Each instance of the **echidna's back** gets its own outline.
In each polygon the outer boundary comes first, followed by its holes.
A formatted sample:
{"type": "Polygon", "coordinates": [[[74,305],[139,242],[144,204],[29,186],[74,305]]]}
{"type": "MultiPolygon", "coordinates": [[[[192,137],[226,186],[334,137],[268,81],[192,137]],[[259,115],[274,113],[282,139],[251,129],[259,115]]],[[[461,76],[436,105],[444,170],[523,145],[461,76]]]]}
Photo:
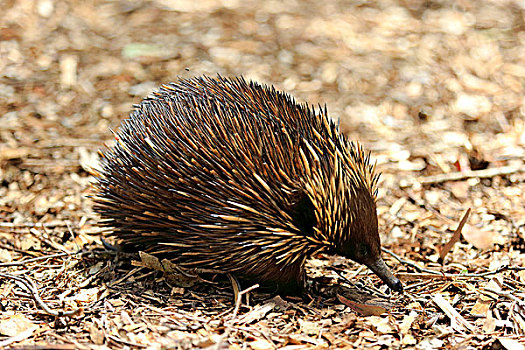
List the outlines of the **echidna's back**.
{"type": "MultiPolygon", "coordinates": [[[[95,208],[102,216],[104,224],[114,228],[114,233],[123,243],[156,253],[165,253],[182,265],[213,268],[283,284],[298,284],[302,279],[302,265],[306,256],[314,251],[329,248],[324,232],[314,227],[321,216],[318,203],[315,208],[306,193],[312,191],[321,177],[332,178],[342,169],[333,166],[333,159],[355,155],[356,150],[339,137],[335,126],[322,111],[315,112],[307,107],[299,105],[289,96],[241,79],[229,80],[218,77],[184,80],[163,86],[159,91],[139,104],[117,133],[115,146],[105,151],[102,162],[102,171],[96,184],[95,208]]],[[[367,166],[365,158],[353,157],[352,164],[367,166]]],[[[319,188],[319,204],[325,189],[319,188]]],[[[375,181],[358,176],[358,181],[375,181]]]]}
{"type": "Polygon", "coordinates": [[[243,80],[199,78],[163,86],[161,90],[139,104],[117,133],[115,146],[104,152],[101,173],[96,184],[95,209],[102,216],[104,224],[114,228],[114,233],[123,243],[156,253],[166,253],[183,265],[215,268],[270,279],[268,267],[269,262],[284,270],[280,273],[299,274],[295,264],[303,262],[304,256],[312,250],[312,244],[302,233],[294,221],[293,209],[304,197],[301,187],[304,166],[297,157],[299,136],[306,131],[311,134],[314,123],[320,120],[307,108],[298,105],[288,96],[243,80]],[[296,252],[295,258],[285,253],[279,260],[274,258],[288,251],[296,252]]]}

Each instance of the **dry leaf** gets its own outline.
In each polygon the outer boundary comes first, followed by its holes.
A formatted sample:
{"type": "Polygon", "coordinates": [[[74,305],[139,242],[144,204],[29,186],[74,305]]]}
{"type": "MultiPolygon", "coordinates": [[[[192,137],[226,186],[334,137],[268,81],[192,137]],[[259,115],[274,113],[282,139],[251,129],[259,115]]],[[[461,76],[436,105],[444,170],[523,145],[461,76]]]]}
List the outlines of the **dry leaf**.
{"type": "Polygon", "coordinates": [[[313,322],[299,319],[299,323],[301,328],[301,330],[304,334],[311,335],[315,335],[319,334],[319,325],[317,322],[313,322]]]}
{"type": "Polygon", "coordinates": [[[383,314],[388,310],[383,307],[378,305],[363,304],[355,302],[348,299],[338,294],[337,295],[339,301],[351,308],[354,311],[362,315],[366,316],[370,316],[372,315],[377,316],[383,314]]]}
{"type": "Polygon", "coordinates": [[[136,266],[141,266],[160,271],[164,272],[166,280],[172,285],[179,287],[192,287],[195,283],[199,281],[199,277],[192,275],[188,272],[185,272],[185,270],[167,259],[160,261],[157,257],[147,253],[140,251],[139,254],[141,261],[132,263],[136,266]]]}
{"type": "Polygon", "coordinates": [[[271,301],[263,305],[258,305],[252,310],[244,315],[243,316],[240,320],[241,324],[242,323],[248,324],[256,320],[258,320],[262,318],[276,306],[276,304],[275,303],[271,301]]]}
{"type": "Polygon", "coordinates": [[[0,334],[12,337],[17,335],[32,328],[36,329],[39,326],[37,326],[23,315],[19,314],[15,314],[17,315],[12,315],[7,318],[0,320],[0,334]]]}
{"type": "Polygon", "coordinates": [[[491,248],[494,244],[503,242],[503,239],[500,234],[494,231],[483,231],[471,225],[466,224],[463,232],[463,236],[465,240],[477,248],[482,250],[491,248]]]}
{"type": "Polygon", "coordinates": [[[100,161],[99,156],[97,152],[90,152],[84,147],[77,147],[77,151],[79,154],[79,161],[82,168],[87,172],[91,174],[100,172],[102,170],[100,166],[100,161]]]}
{"type": "Polygon", "coordinates": [[[41,248],[41,242],[37,239],[31,235],[25,234],[27,235],[22,235],[19,241],[19,246],[18,248],[24,251],[29,250],[40,250],[41,248]]]}
{"type": "Polygon", "coordinates": [[[521,270],[523,271],[518,271],[517,273],[519,277],[520,281],[520,282],[524,283],[525,281],[525,270],[521,270]]]}
{"type": "MultiPolygon", "coordinates": [[[[521,315],[517,312],[513,312],[510,316],[510,320],[511,318],[514,322],[516,333],[520,334],[524,334],[525,332],[525,321],[521,315]]],[[[523,303],[521,303],[522,305],[523,307],[523,303]]]]}
{"type": "Polygon", "coordinates": [[[161,264],[159,259],[155,256],[141,251],[140,250],[139,255],[142,261],[137,264],[134,263],[135,266],[141,266],[145,267],[159,271],[164,271],[164,269],[161,264]]]}
{"type": "Polygon", "coordinates": [[[456,243],[460,240],[462,230],[469,217],[471,210],[469,207],[467,210],[460,221],[457,228],[453,234],[450,240],[444,245],[442,247],[440,251],[440,259],[443,260],[446,255],[451,249],[454,245],[456,243]]]}
{"type": "Polygon", "coordinates": [[[81,303],[91,303],[99,300],[99,297],[101,293],[101,289],[97,287],[93,287],[95,288],[82,289],[77,293],[73,296],[66,299],[81,303]]]}
{"type": "Polygon", "coordinates": [[[261,350],[274,349],[274,348],[273,344],[266,340],[261,338],[255,341],[249,343],[249,346],[254,350],[261,350]]]}
{"type": "Polygon", "coordinates": [[[459,331],[464,331],[464,327],[471,331],[476,330],[476,327],[469,322],[459,314],[453,306],[446,300],[444,298],[441,294],[438,294],[433,297],[433,301],[441,308],[451,321],[451,325],[454,330],[459,331]]]}
{"type": "Polygon", "coordinates": [[[93,323],[89,325],[89,331],[91,340],[97,345],[101,345],[105,343],[104,342],[105,336],[103,331],[99,329],[96,324],[93,323]]]}
{"type": "Polygon", "coordinates": [[[498,338],[498,340],[503,347],[508,350],[525,350],[525,346],[518,341],[519,340],[508,338],[498,338]]]}
{"type": "Polygon", "coordinates": [[[367,321],[368,324],[375,328],[378,333],[383,334],[393,333],[394,331],[392,326],[390,323],[388,318],[386,317],[370,316],[367,321]]]}
{"type": "Polygon", "coordinates": [[[417,341],[411,334],[407,334],[402,337],[401,343],[405,345],[414,345],[418,342],[417,341]]]}
{"type": "Polygon", "coordinates": [[[470,185],[467,181],[458,181],[456,182],[451,182],[447,184],[451,191],[454,196],[459,199],[464,199],[468,198],[469,195],[470,185]]]}
{"type": "Polygon", "coordinates": [[[10,262],[13,260],[12,257],[11,253],[8,250],[4,249],[0,249],[0,262],[4,263],[5,262],[10,262]]]}
{"type": "Polygon", "coordinates": [[[399,328],[401,334],[405,335],[409,333],[409,331],[411,328],[413,323],[417,317],[418,313],[415,311],[411,311],[409,315],[405,315],[401,324],[399,328]]]}
{"type": "Polygon", "coordinates": [[[494,318],[493,318],[491,310],[489,309],[487,312],[485,321],[484,321],[482,330],[483,330],[484,333],[489,334],[494,332],[496,328],[496,323],[494,318]]]}
{"type": "Polygon", "coordinates": [[[470,312],[471,315],[478,317],[485,317],[490,308],[491,301],[487,301],[479,299],[478,299],[475,304],[472,308],[470,312]]]}

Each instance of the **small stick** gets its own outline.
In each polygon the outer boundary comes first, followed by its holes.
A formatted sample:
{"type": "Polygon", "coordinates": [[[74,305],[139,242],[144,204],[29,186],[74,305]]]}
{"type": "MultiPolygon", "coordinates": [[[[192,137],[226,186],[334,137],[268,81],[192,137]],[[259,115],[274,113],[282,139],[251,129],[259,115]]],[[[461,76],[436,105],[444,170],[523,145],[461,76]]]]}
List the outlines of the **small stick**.
{"type": "Polygon", "coordinates": [[[417,179],[412,179],[400,184],[400,187],[410,187],[418,182],[422,185],[435,184],[450,181],[455,181],[473,178],[490,178],[503,175],[508,175],[525,172],[525,167],[507,166],[502,167],[492,168],[480,170],[472,170],[457,172],[448,173],[429,176],[421,177],[417,179]]]}
{"type": "Polygon", "coordinates": [[[514,301],[520,305],[521,307],[525,306],[525,302],[514,295],[510,292],[496,290],[491,288],[483,288],[482,291],[483,294],[483,291],[496,294],[500,296],[502,296],[514,301]]]}
{"type": "Polygon", "coordinates": [[[439,218],[448,223],[451,224],[455,223],[454,221],[440,212],[439,209],[432,206],[424,201],[417,200],[414,196],[409,193],[408,193],[407,197],[410,202],[420,207],[429,211],[435,215],[439,218]]]}
{"type": "Polygon", "coordinates": [[[184,318],[191,321],[204,323],[208,321],[206,319],[201,317],[195,316],[193,314],[189,313],[186,314],[181,312],[172,311],[168,309],[161,309],[157,307],[149,305],[150,304],[145,304],[144,307],[154,312],[167,316],[172,316],[176,318],[184,318]]]}
{"type": "Polygon", "coordinates": [[[243,295],[259,287],[259,283],[254,285],[242,291],[238,292],[237,298],[234,310],[232,314],[231,320],[229,321],[227,326],[223,334],[217,343],[215,349],[219,350],[221,346],[224,341],[229,335],[234,323],[235,323],[236,319],[240,306],[242,298],[242,294],[243,295]]]}
{"type": "Polygon", "coordinates": [[[0,348],[4,348],[13,343],[18,342],[30,337],[33,333],[35,330],[39,328],[39,327],[35,325],[21,332],[16,335],[3,340],[4,341],[0,341],[0,348]]]}
{"type": "Polygon", "coordinates": [[[107,337],[117,343],[118,343],[130,346],[131,347],[142,348],[146,348],[149,346],[141,344],[132,342],[121,338],[114,335],[108,335],[107,337]]]}
{"type": "Polygon", "coordinates": [[[240,284],[236,277],[233,275],[229,273],[227,275],[228,279],[229,278],[232,285],[233,290],[234,294],[234,300],[236,304],[239,297],[240,289],[240,284]]]}
{"type": "Polygon", "coordinates": [[[462,230],[469,217],[472,208],[468,208],[467,210],[460,221],[450,240],[446,244],[442,246],[439,254],[440,256],[440,260],[443,261],[448,252],[449,252],[456,243],[460,240],[462,232],[462,230]]]}
{"type": "Polygon", "coordinates": [[[244,290],[239,292],[238,294],[236,303],[233,314],[232,315],[232,320],[229,322],[233,322],[236,317],[241,304],[242,296],[243,295],[259,287],[259,284],[256,284],[244,290]]]}
{"type": "Polygon", "coordinates": [[[0,277],[14,280],[19,282],[22,287],[28,291],[35,302],[42,308],[44,312],[55,317],[72,316],[79,314],[81,311],[81,309],[66,311],[61,310],[59,311],[52,310],[41,298],[38,292],[38,290],[33,281],[29,279],[25,276],[20,277],[10,274],[0,273],[0,277]]]}
{"type": "Polygon", "coordinates": [[[29,233],[42,242],[46,244],[50,247],[56,250],[59,250],[64,252],[70,254],[70,252],[62,246],[52,241],[47,237],[47,233],[43,233],[39,231],[35,228],[30,228],[29,233]]]}
{"type": "Polygon", "coordinates": [[[91,252],[88,252],[79,250],[79,251],[71,253],[68,253],[64,252],[51,255],[48,255],[32,258],[25,260],[21,261],[4,263],[0,263],[0,267],[20,266],[24,266],[30,263],[42,260],[49,259],[66,256],[81,254],[79,255],[85,255],[91,252]]]}
{"type": "Polygon", "coordinates": [[[444,298],[441,294],[438,294],[433,297],[433,300],[444,313],[448,316],[451,321],[451,325],[453,329],[458,330],[464,330],[461,328],[465,328],[472,332],[477,331],[477,328],[469,322],[447,301],[444,298]]]}
{"type": "Polygon", "coordinates": [[[81,250],[80,246],[79,246],[72,229],[70,224],[67,220],[66,223],[67,227],[72,239],[75,244],[77,248],[77,250],[81,250]]]}
{"type": "Polygon", "coordinates": [[[43,223],[32,223],[28,222],[22,223],[15,223],[1,222],[0,224],[0,228],[46,228],[63,227],[67,226],[67,222],[58,221],[57,222],[43,223]]]}
{"type": "Polygon", "coordinates": [[[364,290],[373,294],[375,293],[380,296],[387,299],[387,295],[381,292],[379,289],[375,288],[371,288],[365,285],[362,286],[362,288],[358,286],[344,276],[336,269],[332,267],[329,267],[330,270],[336,273],[338,277],[342,279],[345,282],[354,288],[361,290],[364,290]]]}
{"type": "Polygon", "coordinates": [[[404,259],[400,257],[396,254],[389,250],[383,247],[380,249],[386,253],[387,253],[403,264],[410,266],[414,268],[418,271],[421,272],[425,272],[431,274],[438,275],[442,275],[442,273],[421,267],[418,265],[410,261],[404,259]]]}
{"type": "MultiPolygon", "coordinates": [[[[396,254],[382,246],[381,250],[390,255],[403,264],[413,267],[420,272],[425,272],[431,275],[438,276],[446,279],[451,278],[474,277],[484,277],[492,275],[497,274],[504,271],[520,271],[525,270],[525,267],[519,267],[504,265],[493,271],[488,271],[481,273],[472,273],[450,274],[443,273],[436,271],[424,268],[412,262],[406,260],[400,257],[396,254]]],[[[399,273],[396,275],[409,276],[419,276],[423,278],[430,277],[426,275],[405,273],[399,273]]]]}

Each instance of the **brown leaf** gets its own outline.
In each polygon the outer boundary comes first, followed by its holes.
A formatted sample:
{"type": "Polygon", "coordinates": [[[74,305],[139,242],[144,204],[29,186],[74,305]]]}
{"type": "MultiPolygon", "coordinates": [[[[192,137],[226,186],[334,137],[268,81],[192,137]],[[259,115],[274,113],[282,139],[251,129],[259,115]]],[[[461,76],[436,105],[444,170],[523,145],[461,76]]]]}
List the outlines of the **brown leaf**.
{"type": "Polygon", "coordinates": [[[458,181],[456,182],[451,182],[446,185],[450,188],[450,189],[453,195],[457,198],[463,200],[469,197],[470,184],[466,181],[458,181]]]}
{"type": "Polygon", "coordinates": [[[395,332],[392,326],[388,317],[370,316],[369,318],[368,316],[366,323],[368,323],[371,327],[375,328],[376,332],[380,334],[386,334],[393,333],[395,332]]]}
{"type": "Polygon", "coordinates": [[[352,301],[338,294],[337,295],[339,301],[351,308],[354,311],[362,315],[367,316],[372,316],[370,315],[377,316],[383,314],[388,310],[383,307],[376,305],[367,304],[359,303],[352,301]]]}
{"type": "Polygon", "coordinates": [[[258,320],[262,318],[276,306],[276,305],[273,301],[269,301],[271,302],[268,302],[263,305],[258,305],[255,307],[249,312],[244,315],[243,316],[240,320],[240,322],[247,324],[248,324],[256,320],[258,320]]]}
{"type": "Polygon", "coordinates": [[[491,333],[495,331],[496,327],[496,321],[493,317],[490,308],[487,312],[485,321],[484,321],[482,329],[484,333],[491,333]]]}
{"type": "Polygon", "coordinates": [[[463,236],[467,242],[471,244],[477,248],[482,250],[491,248],[494,244],[502,242],[502,238],[500,234],[494,231],[484,231],[477,228],[471,225],[466,225],[463,234],[463,236]]]}
{"type": "Polygon", "coordinates": [[[454,330],[461,331],[467,329],[470,331],[474,331],[478,329],[473,325],[462,316],[459,313],[441,294],[436,294],[433,298],[433,300],[436,304],[449,318],[451,322],[451,325],[454,330]]]}
{"type": "Polygon", "coordinates": [[[272,349],[274,348],[273,344],[268,341],[264,339],[261,338],[257,340],[249,343],[250,347],[255,350],[261,350],[272,349]]]}
{"type": "Polygon", "coordinates": [[[401,334],[404,335],[408,334],[411,328],[413,323],[417,317],[418,313],[415,311],[411,311],[410,314],[406,315],[405,316],[399,328],[401,334]]]}
{"type": "Polygon", "coordinates": [[[320,330],[320,324],[316,322],[309,321],[298,319],[299,322],[301,330],[304,334],[311,335],[318,335],[320,330]]]}
{"type": "Polygon", "coordinates": [[[23,315],[18,314],[16,315],[11,315],[7,318],[0,321],[0,334],[12,337],[18,335],[18,334],[28,330],[33,327],[37,328],[38,327],[23,315]]]}
{"type": "Polygon", "coordinates": [[[199,280],[199,276],[194,276],[189,273],[186,273],[183,268],[180,267],[176,264],[167,259],[160,261],[157,257],[147,253],[140,251],[139,254],[141,259],[140,263],[135,261],[132,263],[136,266],[141,266],[149,268],[155,270],[164,272],[166,280],[172,285],[180,287],[191,287],[199,280]]]}
{"type": "Polygon", "coordinates": [[[498,340],[503,347],[504,348],[508,350],[524,350],[525,348],[525,346],[518,341],[519,340],[508,338],[498,338],[498,340]]]}
{"type": "Polygon", "coordinates": [[[444,258],[454,245],[456,243],[460,240],[461,234],[461,232],[466,222],[467,221],[471,211],[470,207],[463,216],[457,228],[453,234],[450,240],[444,245],[442,247],[440,251],[440,259],[443,260],[444,258]]]}
{"type": "Polygon", "coordinates": [[[470,314],[477,317],[484,317],[486,316],[488,311],[489,311],[491,302],[483,300],[479,299],[481,300],[477,300],[475,304],[470,311],[470,314]]]}
{"type": "Polygon", "coordinates": [[[103,331],[99,329],[96,324],[92,323],[89,327],[89,331],[91,340],[97,345],[102,345],[104,342],[105,336],[103,331]]]}

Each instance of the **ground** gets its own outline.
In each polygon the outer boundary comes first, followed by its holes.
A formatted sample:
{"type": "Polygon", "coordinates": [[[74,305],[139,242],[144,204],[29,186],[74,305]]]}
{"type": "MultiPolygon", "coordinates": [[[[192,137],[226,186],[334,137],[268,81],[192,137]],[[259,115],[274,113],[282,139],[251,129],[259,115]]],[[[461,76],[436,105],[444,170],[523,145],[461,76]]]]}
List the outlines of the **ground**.
{"type": "Polygon", "coordinates": [[[525,2],[517,0],[264,1],[190,0],[123,1],[3,0],[0,25],[0,347],[52,349],[227,348],[231,349],[372,348],[401,348],[524,349],[525,324],[525,2]],[[303,300],[268,294],[253,286],[217,278],[184,287],[136,256],[117,254],[102,247],[101,232],[89,198],[90,168],[97,165],[97,151],[113,141],[111,132],[139,101],[158,85],[184,77],[219,74],[226,76],[241,75],[291,93],[301,102],[326,105],[331,117],[339,121],[341,131],[370,149],[382,174],[377,204],[385,260],[405,285],[405,294],[391,293],[373,273],[343,258],[317,255],[308,263],[309,281],[316,286],[303,300]],[[326,292],[329,286],[345,287],[375,297],[364,300],[352,294],[326,292]]]}

